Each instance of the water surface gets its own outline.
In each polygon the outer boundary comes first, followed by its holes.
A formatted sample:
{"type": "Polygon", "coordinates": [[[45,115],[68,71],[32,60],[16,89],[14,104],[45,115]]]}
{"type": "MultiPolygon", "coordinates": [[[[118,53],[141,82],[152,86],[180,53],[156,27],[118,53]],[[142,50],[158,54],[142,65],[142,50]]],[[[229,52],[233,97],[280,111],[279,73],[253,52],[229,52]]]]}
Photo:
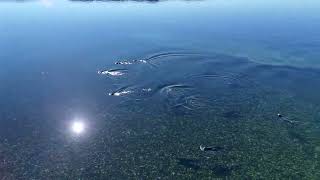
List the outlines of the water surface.
{"type": "Polygon", "coordinates": [[[4,1],[0,3],[0,170],[0,179],[173,179],[206,179],[210,178],[235,179],[316,179],[320,177],[320,121],[320,94],[320,16],[318,12],[320,3],[316,1],[281,1],[255,2],[247,0],[235,1],[82,1],[43,1],[4,1]],[[210,149],[201,151],[200,146],[210,149]]]}

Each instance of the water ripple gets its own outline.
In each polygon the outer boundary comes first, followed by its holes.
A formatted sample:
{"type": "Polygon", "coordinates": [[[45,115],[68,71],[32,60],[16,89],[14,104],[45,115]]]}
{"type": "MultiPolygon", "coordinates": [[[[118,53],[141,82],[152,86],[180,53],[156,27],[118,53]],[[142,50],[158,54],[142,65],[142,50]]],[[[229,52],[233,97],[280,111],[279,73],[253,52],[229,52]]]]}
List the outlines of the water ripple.
{"type": "Polygon", "coordinates": [[[145,58],[146,61],[149,61],[157,59],[170,57],[181,56],[186,56],[197,55],[201,55],[198,53],[178,52],[162,52],[164,53],[160,53],[154,54],[145,58]]]}
{"type": "MultiPolygon", "coordinates": [[[[130,103],[130,100],[147,100],[141,102],[150,103],[159,103],[159,105],[168,107],[170,109],[181,109],[184,111],[196,111],[202,109],[209,109],[210,106],[215,106],[227,104],[231,105],[235,105],[245,101],[256,102],[259,86],[255,80],[247,75],[245,70],[249,64],[253,64],[246,59],[225,55],[187,52],[163,52],[150,55],[143,58],[137,58],[137,60],[124,60],[118,61],[114,64],[121,65],[148,64],[154,66],[153,62],[162,64],[155,70],[146,70],[144,65],[137,69],[129,70],[136,76],[131,76],[127,83],[134,84],[131,86],[125,86],[109,93],[110,96],[115,96],[128,97],[126,102],[130,103]],[[176,60],[180,60],[175,63],[167,63],[170,61],[162,61],[156,62],[155,60],[166,58],[169,60],[172,56],[176,60]]],[[[98,74],[104,74],[116,76],[127,72],[127,69],[114,69],[102,71],[98,74]]]]}

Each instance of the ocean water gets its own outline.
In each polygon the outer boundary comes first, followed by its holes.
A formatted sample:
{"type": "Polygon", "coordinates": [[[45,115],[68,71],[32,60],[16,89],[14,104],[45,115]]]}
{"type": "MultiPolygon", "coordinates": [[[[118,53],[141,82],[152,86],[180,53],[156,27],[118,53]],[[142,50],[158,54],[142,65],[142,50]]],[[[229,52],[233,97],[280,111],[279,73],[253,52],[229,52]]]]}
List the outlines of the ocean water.
{"type": "Polygon", "coordinates": [[[272,1],[265,2],[248,0],[160,1],[80,1],[56,0],[12,1],[0,1],[0,179],[196,179],[320,179],[320,12],[320,2],[313,0],[300,1],[296,0],[272,1]]]}

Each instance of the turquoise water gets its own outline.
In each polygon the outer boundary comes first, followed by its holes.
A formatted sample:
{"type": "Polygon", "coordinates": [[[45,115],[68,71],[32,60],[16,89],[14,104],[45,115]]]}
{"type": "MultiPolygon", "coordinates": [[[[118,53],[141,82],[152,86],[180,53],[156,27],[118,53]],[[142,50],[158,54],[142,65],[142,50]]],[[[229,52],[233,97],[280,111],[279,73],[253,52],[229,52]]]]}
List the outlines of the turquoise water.
{"type": "Polygon", "coordinates": [[[229,1],[92,1],[43,0],[39,1],[2,1],[0,5],[0,179],[215,179],[320,179],[320,172],[320,60],[320,16],[318,12],[320,1],[280,1],[256,2],[247,0],[229,1]]]}

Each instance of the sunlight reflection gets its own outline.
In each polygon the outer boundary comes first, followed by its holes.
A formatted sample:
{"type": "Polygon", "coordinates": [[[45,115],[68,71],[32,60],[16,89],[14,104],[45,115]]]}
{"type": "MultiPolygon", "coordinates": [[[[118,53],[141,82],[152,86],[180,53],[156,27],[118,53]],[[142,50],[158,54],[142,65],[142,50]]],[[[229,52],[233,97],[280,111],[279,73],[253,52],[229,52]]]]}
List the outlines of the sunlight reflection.
{"type": "Polygon", "coordinates": [[[86,126],[84,122],[80,120],[76,120],[72,122],[71,126],[71,130],[73,133],[78,135],[84,133],[85,129],[86,126]]]}

